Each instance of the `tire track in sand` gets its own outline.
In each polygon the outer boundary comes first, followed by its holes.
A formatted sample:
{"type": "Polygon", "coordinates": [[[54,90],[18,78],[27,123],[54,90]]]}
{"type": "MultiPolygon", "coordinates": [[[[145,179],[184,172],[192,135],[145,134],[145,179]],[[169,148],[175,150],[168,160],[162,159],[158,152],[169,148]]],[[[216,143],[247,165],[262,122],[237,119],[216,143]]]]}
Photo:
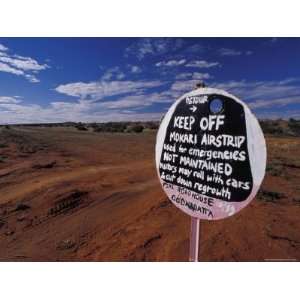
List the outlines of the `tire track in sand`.
{"type": "MultiPolygon", "coordinates": [[[[134,168],[136,170],[140,169],[144,169],[147,165],[141,162],[135,163],[130,163],[120,165],[94,166],[87,166],[79,167],[75,169],[70,171],[58,172],[54,172],[50,174],[46,174],[37,178],[30,179],[1,189],[0,204],[6,203],[13,200],[17,199],[21,199],[25,198],[28,194],[33,193],[41,189],[45,189],[49,187],[59,183],[72,181],[107,171],[112,171],[120,173],[121,171],[126,172],[130,169],[134,168]]],[[[112,176],[114,174],[109,172],[104,175],[108,176],[112,176]]]]}

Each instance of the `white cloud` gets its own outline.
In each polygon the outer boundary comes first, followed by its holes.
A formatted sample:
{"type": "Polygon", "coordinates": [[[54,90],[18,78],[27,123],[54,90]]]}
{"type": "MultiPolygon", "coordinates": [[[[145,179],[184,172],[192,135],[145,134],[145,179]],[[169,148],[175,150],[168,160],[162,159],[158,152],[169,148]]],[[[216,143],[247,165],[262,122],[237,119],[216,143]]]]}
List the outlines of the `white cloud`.
{"type": "MultiPolygon", "coordinates": [[[[146,97],[138,96],[134,97],[131,99],[125,97],[119,101],[113,102],[102,102],[98,103],[81,100],[77,102],[53,102],[47,107],[41,107],[40,105],[36,105],[13,103],[0,103],[0,114],[1,124],[38,123],[64,122],[69,121],[95,122],[118,121],[124,121],[129,120],[133,121],[142,120],[158,120],[162,117],[162,112],[156,113],[135,112],[134,108],[140,108],[148,105],[147,102],[149,100],[148,95],[146,97]],[[133,108],[131,111],[125,108],[133,108]]],[[[152,100],[157,100],[154,94],[152,100]]]]}
{"type": "Polygon", "coordinates": [[[191,80],[183,81],[176,81],[175,83],[171,85],[171,90],[183,93],[193,90],[196,86],[196,85],[199,81],[200,80],[192,79],[191,80]]]}
{"type": "Polygon", "coordinates": [[[277,37],[274,37],[270,39],[270,43],[274,44],[275,43],[279,40],[278,39],[277,37]]]}
{"type": "Polygon", "coordinates": [[[209,47],[202,45],[198,43],[199,44],[196,44],[192,45],[188,47],[183,51],[190,53],[198,53],[196,54],[202,53],[209,48],[209,47]]]}
{"type": "Polygon", "coordinates": [[[148,102],[148,97],[146,97],[143,95],[134,95],[132,96],[127,96],[123,98],[119,99],[115,101],[111,101],[103,102],[100,104],[100,106],[108,109],[117,109],[132,108],[136,107],[140,108],[151,105],[152,104],[149,100],[148,102]]]}
{"type": "Polygon", "coordinates": [[[112,81],[108,82],[104,81],[91,82],[87,83],[81,82],[71,83],[58,86],[55,90],[60,93],[81,98],[82,99],[89,99],[98,100],[107,97],[111,96],[124,94],[129,93],[133,94],[138,92],[140,93],[147,89],[160,86],[164,84],[164,83],[157,80],[152,81],[112,81]]]}
{"type": "Polygon", "coordinates": [[[120,80],[124,78],[125,78],[125,74],[122,72],[118,66],[110,68],[102,75],[101,79],[105,81],[108,81],[114,79],[120,80]]]}
{"type": "Polygon", "coordinates": [[[267,108],[289,106],[287,105],[300,103],[300,94],[299,85],[300,79],[294,78],[285,78],[287,79],[276,81],[248,81],[244,80],[238,81],[232,81],[221,83],[213,84],[210,86],[217,88],[226,90],[230,92],[245,101],[252,109],[257,110],[267,108]]]}
{"type": "Polygon", "coordinates": [[[175,76],[175,79],[178,80],[183,80],[191,78],[193,75],[193,73],[189,73],[185,72],[186,73],[181,73],[175,76]]]}
{"type": "Polygon", "coordinates": [[[300,111],[299,109],[287,110],[286,109],[282,110],[277,110],[273,111],[269,109],[266,111],[267,110],[258,111],[256,112],[256,116],[261,119],[289,119],[291,118],[300,119],[300,111]]]}
{"type": "Polygon", "coordinates": [[[104,107],[110,109],[114,109],[135,108],[143,108],[143,107],[152,105],[154,103],[166,103],[173,102],[174,99],[171,98],[170,95],[166,94],[163,92],[161,93],[152,93],[148,94],[132,95],[126,96],[114,101],[108,101],[99,103],[99,107],[104,107]]]}
{"type": "Polygon", "coordinates": [[[160,118],[163,113],[157,113],[153,114],[140,112],[142,114],[133,113],[129,113],[129,110],[136,111],[152,105],[155,103],[167,103],[172,102],[177,94],[173,91],[153,92],[152,88],[164,85],[165,83],[158,81],[99,81],[97,82],[78,82],[61,85],[56,88],[57,92],[70,96],[76,97],[75,101],[54,101],[45,107],[38,105],[27,104],[21,101],[18,96],[12,97],[8,97],[4,96],[0,98],[0,115],[1,123],[39,123],[52,122],[79,121],[90,122],[95,121],[100,122],[105,121],[130,120],[160,118]]]}
{"type": "Polygon", "coordinates": [[[15,75],[20,75],[24,76],[25,75],[23,71],[12,67],[7,64],[1,63],[0,61],[0,72],[4,72],[11,73],[15,75]]]}
{"type": "Polygon", "coordinates": [[[6,51],[9,49],[6,47],[2,44],[0,44],[0,51],[6,51]]]}
{"type": "Polygon", "coordinates": [[[186,60],[184,59],[180,59],[182,60],[175,60],[161,61],[155,64],[156,67],[174,67],[179,66],[185,64],[186,60]]]}
{"type": "Polygon", "coordinates": [[[204,60],[195,60],[190,62],[185,65],[186,67],[201,68],[210,68],[218,66],[220,66],[221,65],[217,62],[208,62],[204,60]]]}
{"type": "Polygon", "coordinates": [[[222,48],[218,50],[219,55],[224,56],[235,56],[246,55],[248,56],[253,54],[253,52],[249,50],[247,51],[242,51],[234,49],[228,48],[222,48]]]}
{"type": "MultiPolygon", "coordinates": [[[[198,78],[209,77],[208,73],[193,72],[189,73],[183,73],[182,80],[178,80],[169,87],[166,83],[155,81],[113,81],[109,82],[103,81],[82,83],[84,82],[76,82],[58,86],[56,90],[61,93],[70,96],[77,97],[72,101],[53,101],[47,106],[27,104],[17,96],[0,96],[0,117],[1,123],[31,123],[54,122],[76,121],[91,122],[95,121],[100,122],[109,121],[134,120],[142,120],[159,119],[162,113],[144,113],[145,109],[157,103],[164,104],[161,109],[165,109],[171,103],[184,93],[193,89],[198,82],[198,78]],[[152,87],[161,87],[166,85],[164,90],[160,92],[153,92],[152,87]]],[[[239,97],[246,102],[253,109],[262,115],[265,109],[284,107],[279,113],[287,110],[291,104],[300,103],[300,93],[297,85],[300,80],[296,78],[287,78],[280,81],[248,81],[244,80],[210,84],[210,86],[225,89],[239,97]]]]}
{"type": "Polygon", "coordinates": [[[212,87],[223,89],[227,90],[247,100],[268,99],[277,99],[280,97],[286,98],[287,97],[296,96],[300,95],[299,85],[294,83],[300,80],[295,78],[287,78],[287,79],[276,81],[248,81],[244,80],[238,81],[231,81],[219,83],[212,84],[212,87]]]}
{"type": "Polygon", "coordinates": [[[194,72],[192,78],[195,79],[201,80],[205,79],[209,79],[213,77],[209,74],[207,73],[204,73],[194,72]]]}
{"type": "Polygon", "coordinates": [[[29,80],[28,81],[32,82],[33,83],[37,83],[41,81],[34,75],[30,74],[25,74],[25,78],[29,80]]]}
{"type": "Polygon", "coordinates": [[[20,98],[19,100],[18,97],[4,96],[0,96],[0,104],[5,103],[9,103],[16,104],[21,102],[20,98]]]}
{"type": "MultiPolygon", "coordinates": [[[[300,79],[294,78],[285,78],[287,79],[276,81],[248,81],[244,80],[238,81],[231,81],[220,83],[213,83],[208,86],[225,90],[240,98],[247,103],[253,109],[257,110],[265,108],[287,106],[291,104],[300,103],[300,92],[299,85],[300,79]]],[[[195,86],[198,82],[197,77],[193,76],[195,73],[183,73],[178,75],[176,79],[181,79],[171,85],[171,91],[179,93],[179,96],[195,88],[195,86]]],[[[202,73],[199,73],[199,79],[207,79],[201,76],[202,73]]]]}
{"type": "Polygon", "coordinates": [[[234,49],[226,48],[222,48],[218,50],[218,53],[222,56],[237,56],[242,55],[242,52],[234,49]]]}
{"type": "Polygon", "coordinates": [[[24,71],[39,71],[44,70],[49,67],[45,64],[40,64],[35,60],[29,57],[25,57],[16,55],[13,56],[3,55],[0,54],[0,61],[8,64],[18,69],[20,69],[24,71]]]}
{"type": "Polygon", "coordinates": [[[195,79],[200,80],[209,79],[213,77],[208,73],[192,72],[190,73],[182,73],[175,76],[176,80],[189,79],[195,79]]]}
{"type": "Polygon", "coordinates": [[[142,71],[141,67],[134,65],[129,65],[131,73],[137,74],[142,72],[142,71]]]}
{"type": "Polygon", "coordinates": [[[46,64],[40,64],[34,59],[30,57],[26,57],[18,55],[8,53],[8,48],[0,44],[0,51],[7,51],[5,52],[0,52],[0,71],[13,74],[19,76],[23,76],[29,81],[35,83],[39,81],[33,73],[37,73],[50,67],[46,64]]]}
{"type": "Polygon", "coordinates": [[[127,96],[123,98],[119,99],[115,101],[109,101],[100,103],[99,106],[102,107],[109,109],[115,109],[134,108],[142,108],[146,106],[150,106],[152,103],[149,98],[148,96],[142,95],[134,95],[132,96],[127,96]]]}
{"type": "Polygon", "coordinates": [[[141,60],[146,56],[152,56],[161,55],[175,51],[179,49],[183,46],[184,42],[182,39],[178,38],[141,38],[136,42],[134,43],[125,50],[125,56],[133,55],[135,56],[140,60],[141,60]]]}
{"type": "Polygon", "coordinates": [[[299,96],[293,97],[289,97],[276,99],[268,100],[256,100],[250,103],[249,102],[249,107],[251,107],[253,109],[257,109],[271,107],[279,107],[286,106],[290,104],[293,104],[300,103],[300,94],[299,96]]]}

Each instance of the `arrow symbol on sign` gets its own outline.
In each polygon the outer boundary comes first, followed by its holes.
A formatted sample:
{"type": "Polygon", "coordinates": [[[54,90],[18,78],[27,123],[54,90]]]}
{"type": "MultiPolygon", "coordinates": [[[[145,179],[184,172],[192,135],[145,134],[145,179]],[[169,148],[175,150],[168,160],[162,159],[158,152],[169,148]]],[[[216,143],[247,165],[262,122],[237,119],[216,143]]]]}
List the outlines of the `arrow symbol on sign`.
{"type": "Polygon", "coordinates": [[[194,106],[190,107],[190,111],[191,109],[194,113],[197,109],[197,107],[193,105],[194,106]]]}

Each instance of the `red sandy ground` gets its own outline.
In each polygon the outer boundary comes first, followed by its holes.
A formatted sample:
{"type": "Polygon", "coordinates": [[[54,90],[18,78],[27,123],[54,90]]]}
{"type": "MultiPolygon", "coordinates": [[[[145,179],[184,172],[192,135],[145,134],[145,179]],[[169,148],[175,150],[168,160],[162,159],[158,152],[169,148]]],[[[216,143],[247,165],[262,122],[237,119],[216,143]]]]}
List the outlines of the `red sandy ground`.
{"type": "MultiPolygon", "coordinates": [[[[82,132],[72,128],[56,128],[22,127],[0,130],[0,261],[188,261],[190,218],[174,206],[166,197],[158,181],[154,161],[155,132],[145,132],[141,134],[117,134],[82,132]]],[[[231,218],[218,221],[201,221],[201,238],[200,261],[235,261],[296,260],[300,259],[300,155],[300,139],[267,137],[268,171],[262,187],[263,193],[245,209],[231,218]],[[275,199],[267,193],[277,192],[275,199]]]]}

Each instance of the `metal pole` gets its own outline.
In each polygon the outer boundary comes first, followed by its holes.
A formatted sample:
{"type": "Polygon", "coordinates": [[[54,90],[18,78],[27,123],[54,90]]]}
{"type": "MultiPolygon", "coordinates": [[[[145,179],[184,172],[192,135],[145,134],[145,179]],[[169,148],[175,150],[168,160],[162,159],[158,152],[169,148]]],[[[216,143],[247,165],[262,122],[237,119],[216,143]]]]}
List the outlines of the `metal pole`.
{"type": "Polygon", "coordinates": [[[199,243],[200,222],[200,219],[193,217],[191,217],[191,223],[190,242],[190,248],[189,261],[192,262],[196,262],[198,261],[199,243]]]}

